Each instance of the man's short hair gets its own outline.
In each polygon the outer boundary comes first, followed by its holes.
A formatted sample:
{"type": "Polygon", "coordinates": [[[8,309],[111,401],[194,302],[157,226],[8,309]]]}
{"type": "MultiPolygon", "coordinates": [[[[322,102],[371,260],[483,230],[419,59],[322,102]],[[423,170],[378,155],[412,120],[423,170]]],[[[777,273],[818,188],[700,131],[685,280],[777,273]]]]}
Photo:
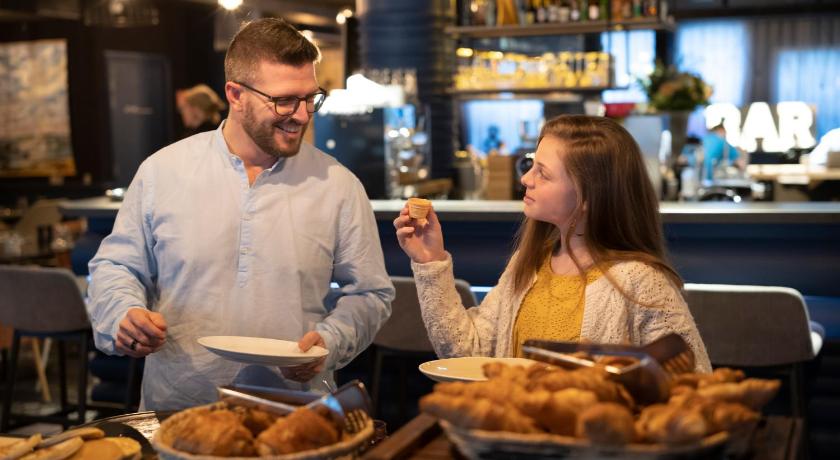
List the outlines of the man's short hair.
{"type": "Polygon", "coordinates": [[[253,80],[260,62],[265,61],[294,66],[301,66],[306,64],[319,62],[321,55],[318,47],[283,19],[275,18],[263,18],[244,24],[229,45],[224,62],[226,81],[236,81],[249,82],[253,80]]]}

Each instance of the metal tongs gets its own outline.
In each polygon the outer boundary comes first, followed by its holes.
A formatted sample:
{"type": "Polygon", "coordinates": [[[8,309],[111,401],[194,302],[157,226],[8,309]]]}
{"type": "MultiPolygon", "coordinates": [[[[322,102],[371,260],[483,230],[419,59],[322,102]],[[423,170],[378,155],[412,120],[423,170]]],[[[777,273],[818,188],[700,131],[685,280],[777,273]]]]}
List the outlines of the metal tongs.
{"type": "Polygon", "coordinates": [[[594,357],[601,356],[614,356],[636,358],[636,362],[622,367],[608,364],[603,366],[610,379],[624,385],[637,402],[645,405],[666,401],[670,393],[670,382],[672,377],[680,373],[689,372],[694,368],[694,355],[682,337],[676,334],[668,334],[642,347],[626,345],[599,344],[536,340],[527,340],[522,348],[526,357],[569,369],[598,366],[594,360],[572,355],[582,352],[594,357]]]}
{"type": "Polygon", "coordinates": [[[232,385],[218,388],[219,400],[235,405],[260,409],[279,415],[287,415],[302,406],[311,409],[326,413],[337,426],[342,427],[350,433],[356,433],[365,427],[372,411],[372,403],[363,383],[358,380],[354,380],[343,385],[332,393],[328,393],[321,396],[306,392],[266,387],[247,385],[232,385]]]}

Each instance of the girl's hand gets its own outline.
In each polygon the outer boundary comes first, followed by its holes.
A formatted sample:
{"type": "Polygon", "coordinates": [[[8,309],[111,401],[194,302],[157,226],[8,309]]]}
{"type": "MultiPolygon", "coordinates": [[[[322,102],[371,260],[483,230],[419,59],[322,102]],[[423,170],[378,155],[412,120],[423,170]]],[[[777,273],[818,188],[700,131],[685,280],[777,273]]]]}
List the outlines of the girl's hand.
{"type": "Polygon", "coordinates": [[[416,263],[426,263],[434,261],[441,261],[447,259],[443,244],[442,230],[434,209],[430,209],[424,225],[420,225],[417,219],[410,218],[407,205],[401,211],[399,216],[394,221],[394,226],[396,230],[396,235],[400,246],[409,257],[416,263]]]}

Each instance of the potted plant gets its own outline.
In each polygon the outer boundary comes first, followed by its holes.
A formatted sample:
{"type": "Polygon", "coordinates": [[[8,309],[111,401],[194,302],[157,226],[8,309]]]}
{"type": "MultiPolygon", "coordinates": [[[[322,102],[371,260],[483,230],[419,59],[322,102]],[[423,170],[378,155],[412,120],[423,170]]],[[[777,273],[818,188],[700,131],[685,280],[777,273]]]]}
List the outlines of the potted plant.
{"type": "Polygon", "coordinates": [[[685,143],[687,132],[688,118],[691,112],[699,106],[708,104],[713,89],[696,73],[678,71],[674,65],[666,66],[658,59],[653,70],[649,77],[639,80],[648,98],[648,107],[654,111],[668,115],[668,125],[671,136],[671,155],[667,164],[669,168],[673,166],[685,143]]]}

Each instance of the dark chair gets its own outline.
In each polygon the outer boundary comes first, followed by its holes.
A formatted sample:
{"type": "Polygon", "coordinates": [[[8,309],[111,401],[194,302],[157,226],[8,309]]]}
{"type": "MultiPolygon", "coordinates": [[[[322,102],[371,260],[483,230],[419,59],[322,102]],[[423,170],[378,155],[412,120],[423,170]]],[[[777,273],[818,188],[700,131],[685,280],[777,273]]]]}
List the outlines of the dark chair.
{"type": "MultiPolygon", "coordinates": [[[[372,381],[372,398],[377,411],[379,408],[380,387],[384,359],[393,357],[404,358],[399,362],[400,386],[399,411],[401,418],[405,419],[406,412],[405,403],[405,393],[407,377],[406,358],[415,358],[427,356],[434,357],[434,351],[422,319],[416,286],[413,277],[391,276],[395,289],[395,297],[392,303],[392,315],[378,333],[373,342],[375,346],[374,359],[374,373],[372,381]]],[[[455,279],[455,287],[466,309],[477,304],[476,298],[472,292],[469,283],[463,280],[455,279]]]]}
{"type": "Polygon", "coordinates": [[[6,383],[0,416],[0,431],[8,431],[13,420],[18,423],[33,422],[61,423],[64,427],[84,422],[87,408],[87,357],[90,329],[87,313],[76,279],[67,269],[12,266],[0,266],[0,322],[13,328],[14,332],[6,372],[6,383]],[[57,341],[59,370],[60,410],[55,414],[39,416],[16,414],[12,413],[12,404],[22,337],[51,338],[57,341]],[[66,355],[65,341],[76,341],[79,345],[80,360],[79,364],[77,405],[68,405],[67,394],[66,355]],[[77,419],[71,420],[68,415],[77,411],[77,419]]]}
{"type": "Polygon", "coordinates": [[[810,321],[807,307],[801,294],[793,288],[780,287],[705,284],[685,284],[686,300],[708,352],[711,363],[715,366],[724,366],[760,368],[767,373],[780,373],[789,379],[792,416],[804,417],[806,405],[805,396],[804,365],[814,359],[820,352],[825,332],[821,325],[810,321]]]}
{"type": "Polygon", "coordinates": [[[140,395],[140,385],[144,367],[144,359],[138,359],[125,356],[114,356],[96,351],[89,363],[90,374],[95,377],[97,381],[91,389],[90,400],[104,407],[109,407],[110,410],[100,410],[98,417],[136,411],[139,405],[140,395]]]}

